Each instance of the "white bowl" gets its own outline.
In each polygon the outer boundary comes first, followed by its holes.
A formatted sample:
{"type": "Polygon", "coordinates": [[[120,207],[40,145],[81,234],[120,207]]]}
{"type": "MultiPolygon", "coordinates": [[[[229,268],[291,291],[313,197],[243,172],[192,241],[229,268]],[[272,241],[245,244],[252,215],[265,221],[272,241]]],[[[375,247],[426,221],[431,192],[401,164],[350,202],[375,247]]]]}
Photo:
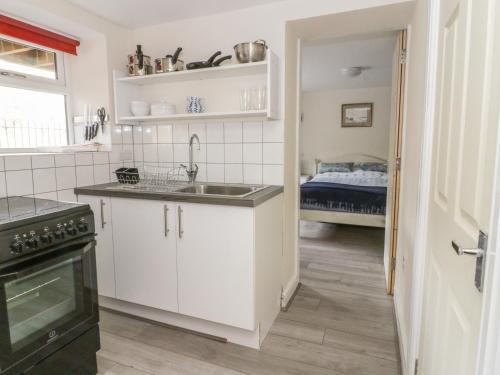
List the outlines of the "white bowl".
{"type": "Polygon", "coordinates": [[[130,105],[130,109],[133,115],[136,116],[145,116],[149,115],[150,111],[150,107],[148,103],[143,101],[132,101],[130,105]]]}
{"type": "Polygon", "coordinates": [[[176,112],[176,108],[174,104],[169,103],[165,101],[161,101],[156,103],[151,104],[151,115],[154,116],[158,116],[175,114],[176,112]]]}

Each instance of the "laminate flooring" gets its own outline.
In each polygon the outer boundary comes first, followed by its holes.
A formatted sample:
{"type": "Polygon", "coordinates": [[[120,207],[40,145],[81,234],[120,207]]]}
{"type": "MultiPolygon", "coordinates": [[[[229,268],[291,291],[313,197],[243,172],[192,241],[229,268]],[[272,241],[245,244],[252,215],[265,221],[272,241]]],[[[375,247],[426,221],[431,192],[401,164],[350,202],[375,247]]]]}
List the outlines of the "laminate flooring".
{"type": "Polygon", "coordinates": [[[103,310],[100,323],[102,348],[98,353],[99,375],[194,375],[209,374],[232,375],[398,375],[400,366],[397,348],[392,298],[386,295],[383,265],[383,251],[384,231],[380,229],[307,222],[301,222],[301,285],[288,311],[280,313],[259,351],[229,343],[222,343],[201,336],[135,319],[103,310]]]}

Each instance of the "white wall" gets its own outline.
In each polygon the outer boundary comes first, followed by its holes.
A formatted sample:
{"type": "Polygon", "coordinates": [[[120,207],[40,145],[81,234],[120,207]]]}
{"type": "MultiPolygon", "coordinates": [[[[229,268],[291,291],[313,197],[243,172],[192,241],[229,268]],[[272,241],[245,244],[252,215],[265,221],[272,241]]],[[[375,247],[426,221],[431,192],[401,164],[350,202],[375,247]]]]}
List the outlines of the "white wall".
{"type": "Polygon", "coordinates": [[[300,126],[300,146],[301,172],[312,175],[315,171],[314,159],[318,158],[324,161],[335,160],[335,157],[351,154],[367,154],[379,157],[387,160],[389,148],[389,140],[391,101],[391,87],[379,87],[377,88],[330,90],[326,91],[310,91],[302,93],[302,106],[303,120],[300,126]],[[373,126],[365,128],[341,128],[341,105],[349,103],[373,103],[373,126]]]}

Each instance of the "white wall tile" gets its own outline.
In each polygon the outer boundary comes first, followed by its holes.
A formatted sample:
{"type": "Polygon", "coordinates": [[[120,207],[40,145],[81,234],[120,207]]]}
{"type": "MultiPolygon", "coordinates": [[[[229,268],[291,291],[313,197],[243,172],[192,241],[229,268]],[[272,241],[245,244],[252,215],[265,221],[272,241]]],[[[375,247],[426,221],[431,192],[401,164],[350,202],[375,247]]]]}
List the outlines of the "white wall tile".
{"type": "Polygon", "coordinates": [[[224,163],[224,144],[207,144],[207,163],[224,163]]]}
{"type": "Polygon", "coordinates": [[[263,168],[263,184],[278,185],[283,185],[283,166],[281,165],[264,165],[263,168]]]}
{"type": "Polygon", "coordinates": [[[143,142],[144,144],[148,143],[149,144],[156,143],[158,142],[157,135],[157,126],[153,125],[142,126],[143,130],[142,132],[143,136],[143,142]]]}
{"type": "Polygon", "coordinates": [[[143,142],[143,135],[142,126],[136,125],[138,126],[133,126],[133,140],[134,144],[142,144],[143,142]]]}
{"type": "Polygon", "coordinates": [[[193,147],[193,161],[198,163],[202,163],[206,162],[206,144],[200,144],[198,149],[198,145],[194,144],[193,147]]]}
{"type": "Polygon", "coordinates": [[[32,158],[32,167],[33,169],[42,168],[50,168],[55,166],[55,160],[54,155],[33,155],[32,158]]]}
{"type": "Polygon", "coordinates": [[[244,122],[243,125],[243,142],[262,142],[263,136],[262,131],[263,133],[262,126],[263,128],[262,122],[244,122]]]}
{"type": "Polygon", "coordinates": [[[227,143],[242,143],[243,141],[242,123],[240,122],[236,122],[238,123],[224,123],[224,142],[227,143]]]}
{"type": "Polygon", "coordinates": [[[243,182],[246,184],[262,184],[263,178],[263,169],[261,164],[244,164],[243,169],[243,182]]]}
{"type": "Polygon", "coordinates": [[[94,163],[93,158],[92,152],[80,152],[75,154],[75,162],[77,166],[80,165],[91,165],[94,163]]]}
{"type": "Polygon", "coordinates": [[[206,182],[207,180],[207,164],[205,163],[195,163],[197,164],[199,169],[197,174],[196,181],[202,182],[206,182]]]}
{"type": "Polygon", "coordinates": [[[188,143],[189,141],[189,133],[188,124],[175,124],[173,127],[173,143],[188,143]]]}
{"type": "Polygon", "coordinates": [[[131,144],[123,144],[122,146],[122,150],[120,155],[120,159],[125,162],[133,162],[134,154],[133,145],[131,144]]]}
{"type": "Polygon", "coordinates": [[[122,161],[121,158],[122,149],[123,145],[114,145],[110,153],[109,151],[109,162],[112,163],[117,163],[122,161]]]}
{"type": "Polygon", "coordinates": [[[125,144],[132,144],[133,142],[133,127],[129,125],[123,125],[122,128],[122,143],[125,144]]]}
{"type": "Polygon", "coordinates": [[[94,183],[96,184],[100,184],[109,183],[110,181],[110,169],[109,164],[105,164],[101,165],[93,165],[94,183]]]}
{"type": "MultiPolygon", "coordinates": [[[[93,152],[93,164],[107,164],[110,162],[109,159],[109,153],[107,152],[93,152]]],[[[125,148],[125,147],[129,147],[130,148],[131,146],[122,146],[122,153],[125,148]]]]}
{"type": "Polygon", "coordinates": [[[59,190],[70,189],[76,187],[76,172],[75,167],[61,167],[56,169],[56,173],[57,189],[59,190]]]}
{"type": "Polygon", "coordinates": [[[122,127],[119,125],[114,125],[112,128],[111,132],[111,136],[112,144],[122,144],[122,127]]]}
{"type": "Polygon", "coordinates": [[[172,143],[173,141],[173,126],[169,124],[165,125],[159,125],[157,129],[158,143],[172,143]]]}
{"type": "Polygon", "coordinates": [[[33,169],[33,180],[34,190],[33,188],[35,194],[56,191],[57,188],[56,183],[56,179],[55,168],[48,168],[44,169],[33,169]]]}
{"type": "Polygon", "coordinates": [[[263,143],[263,164],[283,164],[284,158],[284,154],[283,143],[263,143]]]}
{"type": "Polygon", "coordinates": [[[143,155],[143,145],[141,144],[135,144],[133,145],[134,149],[134,161],[143,161],[144,156],[143,155]]]}
{"type": "Polygon", "coordinates": [[[224,125],[221,123],[207,123],[206,126],[207,139],[207,143],[224,143],[224,125]]]}
{"type": "Polygon", "coordinates": [[[225,182],[228,183],[243,183],[243,165],[241,164],[225,164],[225,182]]]}
{"type": "Polygon", "coordinates": [[[1,157],[0,155],[0,171],[4,171],[5,167],[4,161],[4,157],[1,157]]]}
{"type": "Polygon", "coordinates": [[[166,162],[170,163],[174,161],[173,154],[173,145],[171,144],[158,144],[158,161],[161,162],[166,162]]]}
{"type": "Polygon", "coordinates": [[[263,142],[284,142],[284,127],[282,121],[267,121],[269,122],[264,122],[263,127],[263,142]]]}
{"type": "Polygon", "coordinates": [[[226,142],[225,147],[225,163],[242,163],[243,161],[243,151],[242,144],[231,144],[233,143],[227,144],[226,142]]]}
{"type": "Polygon", "coordinates": [[[30,169],[32,168],[31,163],[31,156],[27,156],[23,155],[24,156],[6,156],[5,159],[5,170],[9,171],[10,170],[25,170],[30,169]]]}
{"type": "Polygon", "coordinates": [[[56,191],[52,191],[52,192],[39,193],[34,195],[36,197],[34,198],[43,199],[57,200],[57,193],[56,191]]]}
{"type": "Polygon", "coordinates": [[[93,185],[94,183],[93,166],[78,166],[76,169],[76,184],[78,187],[85,186],[93,185]]]}
{"type": "Polygon", "coordinates": [[[56,154],[55,157],[55,163],[56,167],[76,166],[75,165],[75,158],[74,154],[56,154]]]}
{"type": "Polygon", "coordinates": [[[207,181],[214,182],[218,182],[223,183],[225,179],[224,178],[224,171],[225,167],[224,164],[207,164],[207,181]]]}
{"type": "Polygon", "coordinates": [[[123,163],[113,163],[109,165],[110,171],[110,182],[116,182],[117,180],[116,174],[114,172],[118,169],[122,167],[123,167],[123,163]]]}
{"type": "Polygon", "coordinates": [[[21,170],[17,171],[7,171],[6,173],[7,191],[7,195],[10,196],[26,195],[33,194],[33,179],[31,170],[21,170]]]}
{"type": "Polygon", "coordinates": [[[7,195],[7,190],[5,172],[0,172],[0,198],[6,197],[7,195]]]}
{"type": "Polygon", "coordinates": [[[189,124],[189,139],[193,134],[197,134],[199,139],[200,143],[206,143],[206,128],[205,124],[189,124]]]}
{"type": "Polygon", "coordinates": [[[187,163],[189,160],[189,148],[188,144],[175,144],[173,145],[174,149],[174,162],[179,163],[179,162],[183,163],[187,163]]]}
{"type": "Polygon", "coordinates": [[[245,143],[247,144],[243,144],[243,163],[252,164],[261,164],[262,162],[262,143],[245,143]]]}
{"type": "Polygon", "coordinates": [[[57,191],[57,199],[60,201],[77,202],[77,198],[75,194],[73,189],[64,189],[66,190],[61,190],[57,191]]]}
{"type": "Polygon", "coordinates": [[[158,162],[158,145],[156,144],[144,144],[143,147],[144,158],[144,162],[158,162]]]}

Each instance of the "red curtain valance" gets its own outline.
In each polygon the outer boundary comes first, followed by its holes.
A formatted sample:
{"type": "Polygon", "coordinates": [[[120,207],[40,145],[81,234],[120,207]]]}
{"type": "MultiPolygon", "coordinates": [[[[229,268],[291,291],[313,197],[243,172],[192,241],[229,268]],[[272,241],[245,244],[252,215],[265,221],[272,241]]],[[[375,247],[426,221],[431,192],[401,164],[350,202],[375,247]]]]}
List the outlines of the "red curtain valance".
{"type": "Polygon", "coordinates": [[[77,54],[76,47],[80,45],[79,41],[67,37],[32,25],[6,16],[0,14],[0,33],[32,43],[75,55],[77,54]]]}

